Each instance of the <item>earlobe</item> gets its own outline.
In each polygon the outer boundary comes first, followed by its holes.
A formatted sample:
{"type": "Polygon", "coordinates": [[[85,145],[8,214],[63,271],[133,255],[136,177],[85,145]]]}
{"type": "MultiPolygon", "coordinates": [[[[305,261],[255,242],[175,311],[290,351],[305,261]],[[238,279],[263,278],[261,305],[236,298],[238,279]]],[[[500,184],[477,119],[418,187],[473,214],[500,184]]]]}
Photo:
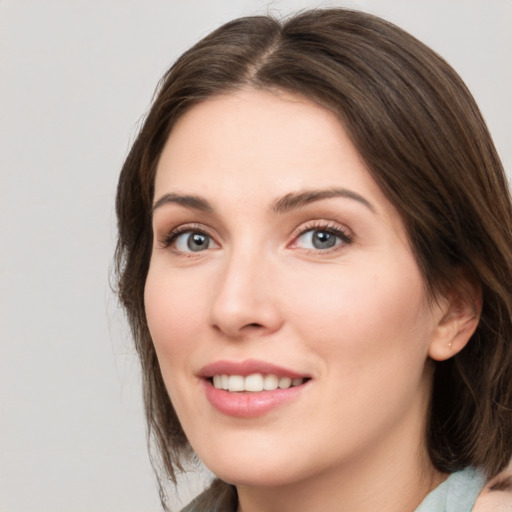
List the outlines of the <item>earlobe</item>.
{"type": "Polygon", "coordinates": [[[441,309],[438,322],[435,333],[429,347],[429,356],[433,359],[439,361],[444,361],[455,355],[464,348],[477,328],[481,313],[482,297],[481,286],[466,281],[462,287],[452,289],[440,302],[441,309]]]}

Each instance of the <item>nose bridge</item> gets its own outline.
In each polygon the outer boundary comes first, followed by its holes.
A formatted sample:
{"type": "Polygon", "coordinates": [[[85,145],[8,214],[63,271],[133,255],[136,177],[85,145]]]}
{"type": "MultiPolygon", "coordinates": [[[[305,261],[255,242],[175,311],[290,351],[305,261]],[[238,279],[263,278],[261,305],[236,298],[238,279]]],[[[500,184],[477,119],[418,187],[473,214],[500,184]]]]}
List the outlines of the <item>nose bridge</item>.
{"type": "Polygon", "coordinates": [[[254,247],[254,244],[246,240],[246,243],[241,243],[233,247],[227,255],[220,273],[212,303],[212,324],[218,329],[231,337],[241,337],[244,333],[257,331],[261,333],[267,333],[276,330],[280,323],[280,319],[277,306],[272,297],[269,275],[271,263],[265,256],[265,252],[254,247]]]}

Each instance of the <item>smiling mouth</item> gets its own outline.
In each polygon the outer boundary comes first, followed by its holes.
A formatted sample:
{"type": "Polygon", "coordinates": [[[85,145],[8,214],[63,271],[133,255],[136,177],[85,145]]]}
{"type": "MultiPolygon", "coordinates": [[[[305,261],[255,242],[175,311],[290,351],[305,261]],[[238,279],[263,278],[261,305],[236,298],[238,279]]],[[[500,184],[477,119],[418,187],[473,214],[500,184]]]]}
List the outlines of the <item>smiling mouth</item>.
{"type": "Polygon", "coordinates": [[[247,392],[256,393],[266,391],[273,391],[279,389],[287,389],[299,386],[311,379],[307,378],[292,378],[284,376],[280,377],[274,374],[268,374],[254,373],[246,376],[238,375],[218,374],[208,379],[216,389],[227,391],[233,393],[247,392]]]}

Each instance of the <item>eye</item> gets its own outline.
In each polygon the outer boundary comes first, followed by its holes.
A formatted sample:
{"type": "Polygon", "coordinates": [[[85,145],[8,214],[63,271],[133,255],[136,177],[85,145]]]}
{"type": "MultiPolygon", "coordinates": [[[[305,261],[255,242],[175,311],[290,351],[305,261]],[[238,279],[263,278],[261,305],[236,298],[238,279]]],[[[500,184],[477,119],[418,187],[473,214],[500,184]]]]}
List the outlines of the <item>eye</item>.
{"type": "Polygon", "coordinates": [[[193,252],[197,252],[205,250],[209,248],[211,239],[208,235],[202,233],[196,232],[187,232],[183,233],[176,237],[175,242],[176,249],[183,252],[191,251],[193,252]]]}
{"type": "Polygon", "coordinates": [[[193,230],[180,230],[172,232],[167,236],[164,242],[164,246],[168,247],[172,246],[177,252],[188,253],[194,252],[195,253],[204,251],[211,248],[217,247],[217,245],[214,241],[211,236],[201,231],[193,230]]]}
{"type": "Polygon", "coordinates": [[[327,251],[343,244],[347,244],[351,242],[351,238],[339,228],[327,227],[318,227],[304,230],[297,237],[294,246],[302,249],[320,251],[327,251]]]}

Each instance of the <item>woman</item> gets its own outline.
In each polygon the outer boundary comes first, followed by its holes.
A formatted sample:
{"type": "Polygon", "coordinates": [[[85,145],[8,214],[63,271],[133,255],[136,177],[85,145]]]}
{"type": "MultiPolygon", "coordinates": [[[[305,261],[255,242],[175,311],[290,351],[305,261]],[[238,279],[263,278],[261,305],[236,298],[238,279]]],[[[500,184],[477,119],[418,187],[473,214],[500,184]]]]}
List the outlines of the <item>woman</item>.
{"type": "Polygon", "coordinates": [[[340,9],[305,12],[282,23],[267,17],[244,18],[227,24],[200,41],[171,67],[122,170],[117,197],[119,290],[142,362],[149,437],[156,446],[163,473],[173,480],[184,459],[195,452],[219,479],[186,510],[293,511],[330,510],[379,511],[471,510],[480,493],[475,510],[511,506],[506,489],[505,469],[512,455],[512,211],[505,175],[481,115],[460,78],[439,56],[393,25],[364,13],[340,9]]]}

